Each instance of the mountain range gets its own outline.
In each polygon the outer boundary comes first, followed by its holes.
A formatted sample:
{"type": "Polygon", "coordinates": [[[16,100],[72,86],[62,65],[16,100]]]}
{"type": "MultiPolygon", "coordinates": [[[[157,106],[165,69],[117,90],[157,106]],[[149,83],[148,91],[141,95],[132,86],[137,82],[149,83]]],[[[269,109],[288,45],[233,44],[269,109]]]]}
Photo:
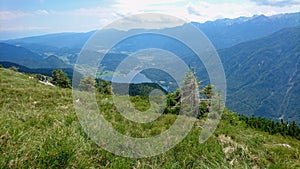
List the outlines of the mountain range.
{"type": "Polygon", "coordinates": [[[256,15],[252,17],[241,17],[234,19],[222,19],[214,21],[210,21],[203,24],[196,23],[192,23],[199,28],[205,33],[205,34],[212,42],[217,49],[221,49],[230,47],[242,42],[259,38],[269,35],[284,28],[298,26],[300,25],[300,13],[281,14],[272,16],[256,15]]]}
{"type": "MultiPolygon", "coordinates": [[[[300,75],[299,71],[300,45],[300,12],[297,13],[285,14],[270,16],[259,15],[251,17],[242,17],[234,19],[223,19],[202,23],[191,22],[192,24],[201,30],[211,41],[216,48],[223,64],[227,80],[228,92],[227,107],[239,113],[249,115],[253,114],[274,119],[281,117],[289,121],[295,121],[300,125],[300,106],[297,102],[300,95],[300,75]]],[[[81,49],[85,43],[96,31],[84,33],[62,33],[8,40],[0,42],[0,61],[10,62],[31,68],[60,68],[69,67],[74,64],[81,49]]],[[[184,49],[178,50],[177,44],[167,39],[160,39],[156,37],[145,35],[134,39],[124,46],[120,45],[118,49],[108,56],[104,61],[107,66],[107,71],[113,71],[121,61],[127,57],[130,52],[153,46],[165,49],[175,53],[181,57],[188,64],[195,65],[193,58],[195,56],[184,49]]],[[[197,62],[199,69],[197,73],[200,79],[205,84],[209,83],[204,66],[197,62]]],[[[153,72],[144,74],[152,80],[162,81],[162,74],[153,72]]],[[[121,31],[113,30],[117,33],[122,33],[121,31]]],[[[169,29],[179,29],[178,28],[167,28],[169,29]]]]}
{"type": "Polygon", "coordinates": [[[283,116],[290,121],[296,120],[294,121],[300,122],[300,105],[298,101],[300,94],[300,27],[295,27],[291,28],[286,28],[271,35],[263,38],[242,43],[230,48],[219,50],[219,54],[225,70],[227,82],[228,97],[227,106],[231,109],[244,114],[254,114],[258,116],[268,117],[275,119],[283,116]]]}
{"type": "MultiPolygon", "coordinates": [[[[271,16],[260,15],[256,15],[252,17],[241,17],[234,19],[221,19],[214,21],[210,21],[203,23],[192,22],[192,24],[199,28],[212,42],[217,49],[221,49],[230,47],[242,42],[259,38],[269,35],[284,28],[288,27],[292,27],[300,25],[300,12],[295,13],[282,14],[271,16]]],[[[71,49],[75,49],[79,52],[85,43],[96,31],[91,31],[86,33],[60,33],[15,39],[7,40],[2,42],[11,44],[20,45],[38,53],[41,51],[59,49],[63,49],[67,48],[71,49]]]]}
{"type": "Polygon", "coordinates": [[[56,56],[52,55],[44,57],[43,56],[23,47],[19,46],[12,45],[5,43],[0,43],[0,61],[4,62],[3,61],[15,63],[30,68],[65,68],[70,67],[72,66],[68,65],[56,56]]]}

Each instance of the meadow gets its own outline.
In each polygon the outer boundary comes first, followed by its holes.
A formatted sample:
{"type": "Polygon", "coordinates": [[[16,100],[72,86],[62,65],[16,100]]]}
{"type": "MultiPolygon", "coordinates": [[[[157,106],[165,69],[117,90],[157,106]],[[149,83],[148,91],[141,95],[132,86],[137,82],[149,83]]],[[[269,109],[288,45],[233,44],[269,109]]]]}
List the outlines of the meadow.
{"type": "MultiPolygon", "coordinates": [[[[247,126],[245,122],[239,119],[237,115],[229,110],[225,110],[217,129],[211,137],[204,144],[199,144],[199,136],[205,119],[197,119],[191,131],[184,140],[168,151],[159,155],[147,158],[132,159],[115,155],[105,150],[92,141],[83,130],[76,114],[73,103],[72,90],[49,86],[40,83],[30,75],[21,73],[7,69],[0,68],[0,168],[209,168],[280,168],[293,169],[300,168],[300,141],[289,136],[283,136],[279,134],[271,135],[269,133],[253,129],[247,126]],[[282,144],[287,144],[291,147],[286,147],[282,144]]],[[[137,124],[125,118],[117,111],[110,96],[97,94],[98,105],[105,118],[121,133],[136,137],[147,137],[156,135],[168,129],[176,119],[177,115],[163,114],[153,123],[137,124]]],[[[140,110],[147,110],[148,103],[136,96],[131,98],[135,103],[135,107],[140,110]]]]}

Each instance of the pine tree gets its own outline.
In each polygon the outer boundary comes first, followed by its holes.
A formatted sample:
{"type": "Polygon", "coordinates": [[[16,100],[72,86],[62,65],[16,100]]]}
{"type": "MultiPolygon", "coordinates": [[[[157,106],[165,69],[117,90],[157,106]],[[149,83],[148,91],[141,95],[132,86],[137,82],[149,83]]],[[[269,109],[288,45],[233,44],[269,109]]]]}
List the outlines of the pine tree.
{"type": "Polygon", "coordinates": [[[55,85],[59,86],[63,88],[71,88],[71,84],[70,80],[65,72],[62,71],[64,70],[59,69],[61,70],[53,70],[52,73],[53,78],[51,82],[55,85]]]}
{"type": "Polygon", "coordinates": [[[99,93],[102,94],[111,95],[112,93],[112,87],[110,81],[103,80],[99,80],[96,84],[96,87],[99,93]]]}
{"type": "Polygon", "coordinates": [[[207,99],[209,100],[212,99],[213,95],[214,97],[214,91],[213,93],[214,86],[210,84],[206,86],[205,86],[203,90],[200,91],[200,93],[204,95],[206,98],[207,99]]]}
{"type": "Polygon", "coordinates": [[[94,78],[91,76],[87,76],[89,77],[86,77],[82,79],[81,80],[79,84],[79,89],[83,91],[93,92],[95,89],[95,83],[96,85],[94,78]]]}
{"type": "Polygon", "coordinates": [[[181,90],[180,99],[182,112],[184,112],[184,114],[195,116],[198,111],[199,107],[199,90],[198,92],[199,86],[199,82],[194,74],[191,70],[189,70],[186,75],[182,85],[181,90]]]}

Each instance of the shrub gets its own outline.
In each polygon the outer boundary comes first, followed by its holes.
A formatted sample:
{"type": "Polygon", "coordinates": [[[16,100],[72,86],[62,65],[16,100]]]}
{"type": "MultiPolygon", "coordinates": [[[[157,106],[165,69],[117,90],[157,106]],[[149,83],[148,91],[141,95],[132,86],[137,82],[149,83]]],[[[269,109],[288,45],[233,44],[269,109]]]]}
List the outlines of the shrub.
{"type": "Polygon", "coordinates": [[[16,72],[17,72],[19,68],[17,67],[13,66],[8,69],[15,71],[16,72]]]}

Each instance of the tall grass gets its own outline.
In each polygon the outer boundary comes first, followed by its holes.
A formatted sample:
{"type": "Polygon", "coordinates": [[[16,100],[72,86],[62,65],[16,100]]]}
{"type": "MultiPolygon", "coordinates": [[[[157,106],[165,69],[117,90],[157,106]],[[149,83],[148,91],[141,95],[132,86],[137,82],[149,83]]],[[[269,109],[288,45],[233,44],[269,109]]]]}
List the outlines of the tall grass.
{"type": "MultiPolygon", "coordinates": [[[[234,115],[228,112],[225,113],[215,133],[204,144],[199,144],[199,137],[204,120],[198,120],[191,131],[185,139],[172,149],[160,155],[148,158],[132,159],[118,156],[106,151],[89,139],[78,121],[73,105],[72,93],[71,89],[64,89],[44,85],[26,75],[6,69],[0,69],[0,168],[256,168],[300,168],[300,158],[299,154],[300,144],[298,140],[280,135],[272,135],[246,127],[243,122],[237,121],[233,124],[229,119],[233,119],[234,115]],[[291,145],[291,149],[277,145],[282,143],[291,145]]],[[[111,122],[118,131],[124,134],[129,134],[134,137],[146,137],[158,134],[166,130],[176,119],[176,115],[163,115],[153,122],[144,124],[137,124],[123,117],[118,113],[109,96],[102,96],[97,96],[98,104],[106,119],[111,122]]],[[[144,101],[135,97],[135,106],[141,106],[141,110],[147,109],[147,103],[140,103],[144,101]]]]}

